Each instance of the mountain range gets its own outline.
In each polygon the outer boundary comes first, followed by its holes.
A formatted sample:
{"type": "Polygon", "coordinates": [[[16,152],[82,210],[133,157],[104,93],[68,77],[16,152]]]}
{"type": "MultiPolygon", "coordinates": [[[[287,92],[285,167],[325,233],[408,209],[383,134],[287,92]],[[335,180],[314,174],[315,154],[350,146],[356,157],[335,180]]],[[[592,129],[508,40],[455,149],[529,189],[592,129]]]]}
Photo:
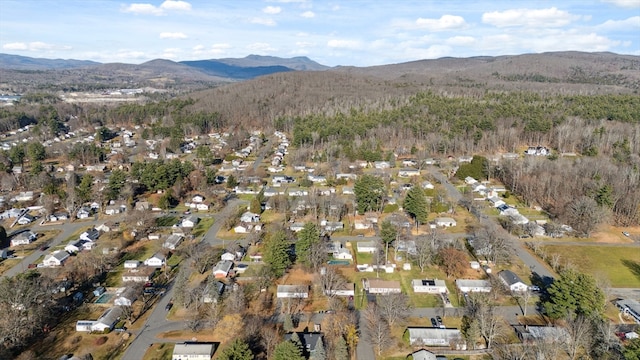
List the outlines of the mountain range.
{"type": "Polygon", "coordinates": [[[90,71],[94,73],[117,71],[141,71],[151,76],[160,76],[164,74],[181,74],[191,78],[201,77],[205,81],[214,78],[220,80],[247,80],[259,76],[281,72],[305,70],[306,71],[316,71],[325,70],[329,68],[305,57],[283,58],[269,56],[251,55],[244,58],[231,58],[204,60],[183,61],[177,62],[161,59],[152,60],[138,65],[134,64],[110,63],[105,64],[92,61],[68,59],[54,59],[36,58],[7,54],[0,54],[0,69],[5,70],[28,71],[43,71],[76,70],[85,72],[90,71]]]}

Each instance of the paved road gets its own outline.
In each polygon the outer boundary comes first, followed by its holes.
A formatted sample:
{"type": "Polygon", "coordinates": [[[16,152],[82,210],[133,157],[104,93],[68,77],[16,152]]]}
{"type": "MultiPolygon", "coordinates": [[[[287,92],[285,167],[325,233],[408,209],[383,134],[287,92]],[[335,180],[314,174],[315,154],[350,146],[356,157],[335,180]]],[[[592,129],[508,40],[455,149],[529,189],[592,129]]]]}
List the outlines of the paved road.
{"type": "MultiPolygon", "coordinates": [[[[538,258],[530,254],[524,247],[523,243],[500,227],[499,229],[511,240],[513,248],[517,256],[535,273],[549,283],[554,278],[554,274],[550,271],[547,268],[544,264],[540,262],[538,258]]],[[[449,197],[457,202],[461,200],[463,197],[459,190],[449,182],[445,175],[439,172],[437,168],[430,166],[427,169],[431,175],[445,187],[449,197]]],[[[490,219],[482,217],[479,219],[480,223],[494,221],[490,219]]]]}
{"type": "MultiPolygon", "coordinates": [[[[155,305],[144,325],[140,330],[133,332],[135,337],[126,350],[121,360],[137,360],[142,359],[148,348],[154,343],[158,342],[157,336],[161,333],[173,330],[180,330],[185,328],[185,323],[182,321],[169,321],[166,319],[167,311],[164,309],[173,297],[174,291],[172,284],[169,284],[169,288],[165,294],[155,305]]],[[[214,223],[204,236],[203,242],[215,246],[223,244],[223,240],[217,238],[216,234],[228,217],[235,213],[238,206],[248,203],[238,199],[233,199],[228,201],[225,207],[219,212],[213,215],[215,219],[214,223]]],[[[182,266],[190,266],[185,262],[182,266]]],[[[163,339],[162,342],[171,342],[163,339]]],[[[183,339],[184,342],[191,339],[183,339]]]]}
{"type": "MultiPolygon", "coordinates": [[[[52,239],[49,243],[49,247],[51,248],[59,245],[80,229],[93,227],[104,221],[98,221],[92,220],[90,221],[85,221],[65,222],[60,224],[44,225],[36,225],[29,228],[30,231],[38,232],[56,230],[62,230],[62,232],[52,239]]],[[[33,263],[41,257],[49,252],[49,250],[43,251],[37,249],[29,255],[21,259],[21,261],[13,267],[2,274],[2,277],[11,277],[23,272],[27,269],[29,264],[33,263]]]]}

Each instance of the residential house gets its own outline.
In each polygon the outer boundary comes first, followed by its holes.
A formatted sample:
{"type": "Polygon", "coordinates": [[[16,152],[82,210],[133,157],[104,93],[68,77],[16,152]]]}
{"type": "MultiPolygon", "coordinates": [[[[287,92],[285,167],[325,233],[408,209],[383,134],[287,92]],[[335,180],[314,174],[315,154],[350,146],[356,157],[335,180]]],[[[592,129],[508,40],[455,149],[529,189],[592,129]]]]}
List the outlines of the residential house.
{"type": "Polygon", "coordinates": [[[197,203],[195,207],[197,211],[208,211],[210,206],[204,203],[197,203]]]}
{"type": "Polygon", "coordinates": [[[84,243],[87,241],[83,240],[73,240],[67,244],[64,249],[67,252],[71,254],[76,253],[84,249],[84,243]]]}
{"type": "Polygon", "coordinates": [[[43,262],[43,265],[47,267],[54,267],[63,265],[65,261],[69,258],[70,254],[65,251],[59,250],[52,253],[45,255],[43,262]]]}
{"type": "Polygon", "coordinates": [[[292,224],[291,224],[289,228],[290,230],[294,232],[298,232],[302,230],[303,230],[305,224],[301,222],[296,222],[292,224]]]}
{"type": "Polygon", "coordinates": [[[29,224],[35,220],[35,217],[34,217],[27,213],[20,217],[17,222],[20,225],[25,225],[29,224]]]}
{"type": "Polygon", "coordinates": [[[181,227],[190,228],[192,228],[199,223],[200,220],[201,219],[196,216],[192,215],[183,219],[180,224],[181,227]]]}
{"type": "Polygon", "coordinates": [[[456,220],[452,218],[448,217],[439,217],[434,220],[434,221],[437,226],[446,227],[453,227],[457,225],[456,220]]]}
{"type": "Polygon", "coordinates": [[[321,226],[323,226],[325,231],[329,231],[330,232],[342,230],[344,228],[344,224],[341,222],[321,222],[321,226]]]}
{"type": "Polygon", "coordinates": [[[212,270],[214,277],[219,278],[225,278],[228,276],[231,269],[233,265],[232,261],[225,260],[221,260],[216,264],[212,270]]]}
{"type": "Polygon", "coordinates": [[[183,236],[176,234],[171,234],[164,242],[162,246],[164,248],[171,250],[175,250],[180,244],[183,240],[183,236]]]}
{"type": "Polygon", "coordinates": [[[401,293],[401,287],[399,281],[392,280],[370,279],[362,279],[363,284],[363,288],[370,294],[380,294],[401,293]]]}
{"type": "Polygon", "coordinates": [[[470,176],[467,176],[464,180],[466,184],[470,185],[474,185],[475,184],[479,182],[474,178],[470,176]]]}
{"type": "Polygon", "coordinates": [[[489,281],[487,280],[462,279],[461,279],[455,279],[456,286],[462,293],[477,292],[490,292],[492,287],[489,281]]]}
{"type": "Polygon", "coordinates": [[[400,177],[406,178],[409,177],[420,176],[420,171],[419,169],[409,168],[404,168],[399,170],[398,175],[400,177]]]}
{"type": "Polygon", "coordinates": [[[105,214],[108,215],[114,215],[119,214],[125,211],[126,210],[126,206],[124,205],[109,205],[105,207],[105,214]]]}
{"type": "Polygon", "coordinates": [[[224,261],[235,261],[236,259],[236,254],[230,252],[226,252],[221,255],[221,260],[224,261]]]}
{"type": "Polygon", "coordinates": [[[417,253],[417,248],[415,240],[399,240],[394,244],[396,252],[406,252],[411,255],[416,255],[417,253]]]}
{"type": "Polygon", "coordinates": [[[335,289],[325,290],[325,294],[328,296],[343,296],[341,297],[355,296],[355,283],[344,283],[343,285],[336,288],[335,289]]]}
{"type": "Polygon", "coordinates": [[[458,162],[461,163],[471,163],[473,159],[473,156],[461,156],[458,158],[458,162]]]}
{"type": "Polygon", "coordinates": [[[192,203],[200,203],[204,202],[205,198],[205,197],[199,194],[197,194],[193,196],[191,200],[192,203]]]}
{"type": "MultiPolygon", "coordinates": [[[[306,332],[298,332],[297,335],[300,341],[306,352],[312,357],[316,350],[316,346],[319,342],[323,342],[323,334],[318,332],[312,332],[314,333],[306,332]]],[[[285,340],[291,340],[292,333],[283,335],[285,340]]]]}
{"type": "Polygon", "coordinates": [[[624,299],[616,301],[616,306],[620,311],[620,312],[633,318],[635,322],[640,324],[640,302],[632,299],[624,299]]]}
{"type": "Polygon", "coordinates": [[[444,280],[432,279],[413,279],[412,282],[412,287],[415,293],[443,294],[449,293],[447,288],[444,280]]]}
{"type": "Polygon", "coordinates": [[[23,245],[27,245],[36,240],[37,238],[37,234],[29,230],[27,230],[15,235],[11,238],[10,245],[12,246],[23,245]]]}
{"type": "Polygon", "coordinates": [[[325,176],[308,174],[310,175],[307,176],[308,180],[309,180],[314,183],[326,183],[327,180],[325,176]]]}
{"type": "Polygon", "coordinates": [[[391,165],[388,161],[375,161],[374,164],[374,168],[377,169],[388,169],[392,166],[391,165]]]}
{"type": "Polygon", "coordinates": [[[115,298],[114,303],[115,305],[120,306],[130,306],[137,300],[137,296],[138,292],[134,287],[127,287],[124,291],[115,298]]]}
{"type": "Polygon", "coordinates": [[[409,342],[411,345],[436,346],[448,347],[454,344],[460,343],[461,350],[467,349],[462,339],[462,335],[459,329],[446,329],[426,327],[408,327],[407,331],[409,335],[409,342]]]}
{"type": "Polygon", "coordinates": [[[64,221],[69,219],[69,214],[65,212],[56,212],[50,215],[49,216],[49,221],[51,222],[64,221]]]}
{"type": "Polygon", "coordinates": [[[529,286],[522,281],[518,275],[509,270],[503,270],[498,273],[498,276],[504,284],[508,287],[510,291],[515,292],[523,292],[528,290],[529,286]]]}
{"type": "Polygon", "coordinates": [[[428,181],[424,181],[421,183],[421,187],[424,189],[434,189],[434,185],[430,182],[428,181]]]}
{"type": "Polygon", "coordinates": [[[358,241],[357,244],[356,249],[357,247],[357,252],[362,253],[374,253],[379,250],[379,246],[378,242],[374,241],[358,241]]]}
{"type": "Polygon", "coordinates": [[[153,278],[155,274],[157,269],[154,267],[146,267],[144,268],[130,269],[122,274],[122,282],[125,283],[129,282],[142,283],[146,283],[150,282],[153,278]]]}
{"type": "Polygon", "coordinates": [[[124,268],[127,269],[135,269],[139,267],[141,263],[139,260],[125,260],[124,263],[124,268]]]}
{"type": "Polygon", "coordinates": [[[438,360],[438,359],[435,354],[427,350],[423,349],[415,351],[411,354],[412,360],[438,360]]]}
{"type": "Polygon", "coordinates": [[[353,173],[340,173],[336,174],[336,179],[340,179],[353,180],[357,180],[358,175],[353,173]]]}
{"type": "Polygon", "coordinates": [[[250,223],[259,222],[260,220],[260,215],[258,214],[247,211],[241,215],[240,220],[242,222],[250,223]]]}
{"type": "Polygon", "coordinates": [[[501,199],[497,196],[491,196],[493,197],[488,197],[487,200],[491,203],[493,207],[497,208],[501,206],[502,205],[506,205],[506,203],[501,199]]]}
{"type": "Polygon", "coordinates": [[[77,211],[76,216],[79,219],[85,219],[90,217],[91,215],[91,211],[89,208],[85,207],[82,207],[77,211]]]}
{"type": "Polygon", "coordinates": [[[135,210],[140,211],[147,211],[151,209],[151,204],[147,201],[137,201],[135,205],[135,210]]]}
{"type": "Polygon", "coordinates": [[[161,267],[165,265],[166,263],[166,258],[162,253],[158,252],[153,255],[149,258],[145,260],[144,261],[144,265],[151,267],[161,267]]]}
{"type": "Polygon", "coordinates": [[[92,331],[102,332],[106,329],[112,330],[116,324],[120,319],[123,314],[122,308],[118,306],[115,306],[108,309],[99,317],[91,328],[92,331]]]}
{"type": "Polygon", "coordinates": [[[217,303],[218,300],[222,295],[224,291],[225,285],[222,281],[212,281],[208,282],[203,291],[203,295],[202,302],[205,303],[217,303]]]}
{"type": "Polygon", "coordinates": [[[524,151],[525,155],[542,156],[549,156],[551,152],[548,148],[541,146],[530,146],[524,151]]]}
{"type": "Polygon", "coordinates": [[[24,191],[26,192],[21,192],[13,198],[17,202],[23,202],[32,201],[34,198],[34,192],[32,191],[24,191]]]}
{"type": "Polygon", "coordinates": [[[345,186],[343,186],[342,189],[342,194],[347,195],[353,195],[355,194],[354,189],[353,187],[345,186]]]}
{"type": "Polygon", "coordinates": [[[277,285],[277,290],[276,297],[279,298],[305,298],[305,299],[309,297],[309,285],[277,285]]]}
{"type": "Polygon", "coordinates": [[[115,223],[111,222],[106,222],[102,224],[101,224],[94,229],[100,232],[111,232],[111,231],[116,229],[115,223]]]}
{"type": "Polygon", "coordinates": [[[371,222],[364,220],[355,220],[354,223],[354,229],[359,230],[363,230],[370,229],[374,226],[373,225],[371,222]]]}
{"type": "Polygon", "coordinates": [[[546,326],[516,325],[515,324],[514,329],[521,342],[525,344],[538,343],[566,343],[570,338],[570,337],[566,329],[562,327],[546,326]]]}
{"type": "Polygon", "coordinates": [[[79,238],[82,240],[91,241],[96,241],[99,237],[100,233],[97,229],[93,228],[86,231],[80,234],[79,238]]]}
{"type": "Polygon", "coordinates": [[[338,248],[340,249],[336,249],[333,253],[333,257],[334,259],[345,260],[351,260],[354,258],[353,257],[350,250],[346,248],[338,248]]]}

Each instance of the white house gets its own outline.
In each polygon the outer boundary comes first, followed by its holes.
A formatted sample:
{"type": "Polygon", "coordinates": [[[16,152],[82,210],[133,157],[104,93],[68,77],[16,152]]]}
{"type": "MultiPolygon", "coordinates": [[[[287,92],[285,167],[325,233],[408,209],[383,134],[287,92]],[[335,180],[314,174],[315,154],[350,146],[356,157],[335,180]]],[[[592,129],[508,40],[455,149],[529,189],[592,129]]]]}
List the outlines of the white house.
{"type": "Polygon", "coordinates": [[[359,241],[361,242],[357,242],[357,252],[362,253],[375,253],[378,249],[378,243],[375,241],[359,241]]]}
{"type": "Polygon", "coordinates": [[[429,351],[424,349],[421,349],[416,351],[411,354],[412,358],[412,360],[438,360],[438,359],[435,354],[429,351]]]}
{"type": "MultiPolygon", "coordinates": [[[[448,347],[452,344],[462,340],[462,335],[459,329],[446,329],[426,327],[408,327],[407,330],[409,334],[409,341],[411,345],[438,346],[448,347]]],[[[467,346],[461,345],[465,348],[460,350],[465,350],[467,346]]]]}
{"type": "Polygon", "coordinates": [[[183,343],[179,343],[175,344],[171,360],[210,360],[214,352],[215,348],[215,344],[211,343],[206,343],[187,342],[183,343]]]}
{"type": "Polygon", "coordinates": [[[125,260],[124,264],[124,268],[127,269],[135,269],[139,267],[141,263],[137,260],[125,260]]]}
{"type": "Polygon", "coordinates": [[[412,282],[412,287],[415,293],[445,294],[449,292],[447,288],[444,280],[432,279],[413,279],[412,282]]]}
{"type": "Polygon", "coordinates": [[[205,199],[205,197],[201,195],[197,194],[193,196],[191,200],[192,203],[202,203],[205,199]]]}
{"type": "Polygon", "coordinates": [[[69,258],[70,254],[68,252],[59,250],[52,253],[48,254],[44,257],[43,264],[44,266],[48,267],[52,267],[59,266],[63,265],[65,261],[69,258]]]}
{"type": "Polygon", "coordinates": [[[156,271],[156,267],[146,267],[139,269],[130,269],[122,274],[122,282],[125,283],[129,282],[142,283],[146,283],[151,281],[156,271]]]}
{"type": "Polygon", "coordinates": [[[474,178],[470,176],[467,176],[464,181],[465,181],[466,184],[471,185],[478,183],[478,181],[474,178]]]}
{"type": "Polygon", "coordinates": [[[420,176],[420,171],[419,169],[409,168],[404,168],[399,170],[398,175],[399,177],[403,177],[405,178],[409,177],[420,176]]]}
{"type": "Polygon", "coordinates": [[[199,218],[193,215],[183,219],[180,224],[181,227],[189,228],[193,228],[200,220],[199,218]]]}
{"type": "Polygon", "coordinates": [[[373,225],[371,222],[364,220],[355,220],[354,223],[354,229],[359,230],[364,230],[369,229],[373,227],[373,225]]]}
{"type": "Polygon", "coordinates": [[[333,253],[333,257],[336,259],[345,260],[351,260],[354,258],[353,257],[351,253],[348,249],[344,248],[338,248],[340,249],[336,249],[333,253]]]}
{"type": "Polygon", "coordinates": [[[457,225],[455,219],[448,217],[439,217],[434,220],[434,221],[437,226],[446,227],[453,227],[457,225]]]}
{"type": "Polygon", "coordinates": [[[434,185],[431,182],[427,181],[423,181],[421,184],[422,188],[425,189],[434,189],[434,185]]]}
{"type": "Polygon", "coordinates": [[[492,287],[489,281],[487,280],[462,279],[461,279],[455,279],[456,286],[462,293],[477,292],[490,292],[492,287]]]}
{"type": "Polygon", "coordinates": [[[401,293],[401,287],[399,281],[392,280],[370,279],[363,279],[363,288],[370,294],[382,294],[401,293]]]}
{"type": "Polygon", "coordinates": [[[35,217],[34,217],[29,214],[24,214],[23,216],[18,219],[17,223],[20,225],[25,225],[29,224],[35,220],[35,217]]]}
{"type": "Polygon", "coordinates": [[[72,240],[70,243],[65,246],[64,250],[69,253],[72,254],[72,253],[76,253],[84,249],[84,246],[85,240],[72,240]]]}
{"type": "Polygon", "coordinates": [[[301,231],[304,227],[304,223],[298,222],[291,224],[289,228],[292,231],[297,232],[301,231]]]}
{"type": "Polygon", "coordinates": [[[195,208],[199,211],[208,211],[210,206],[204,203],[198,203],[195,208]]]}
{"type": "Polygon", "coordinates": [[[308,298],[309,294],[309,286],[305,285],[278,285],[277,288],[276,298],[308,298]]]}
{"type": "Polygon", "coordinates": [[[84,219],[88,218],[91,214],[91,210],[85,207],[82,207],[77,211],[76,216],[79,219],[84,219]]]}
{"type": "Polygon", "coordinates": [[[385,161],[375,161],[374,164],[374,168],[379,169],[389,169],[391,166],[389,162],[385,161]]]}
{"type": "Polygon", "coordinates": [[[161,253],[156,253],[149,258],[145,260],[144,261],[144,265],[151,267],[161,267],[165,265],[166,263],[166,257],[161,253]]]}
{"type": "Polygon", "coordinates": [[[242,222],[250,223],[255,222],[259,222],[260,220],[260,215],[258,214],[247,211],[241,215],[240,220],[242,222]]]}
{"type": "Polygon", "coordinates": [[[523,292],[528,290],[529,286],[522,281],[516,274],[509,270],[503,270],[498,273],[499,277],[506,286],[513,292],[523,292]]]}
{"type": "Polygon", "coordinates": [[[10,241],[11,246],[23,245],[27,245],[36,240],[37,238],[37,234],[31,231],[24,231],[12,237],[11,242],[10,241]]]}
{"type": "Polygon", "coordinates": [[[137,299],[137,293],[136,289],[132,287],[128,287],[114,300],[114,304],[118,306],[131,306],[137,299]]]}
{"type": "Polygon", "coordinates": [[[118,306],[114,306],[106,310],[95,322],[91,327],[91,331],[103,332],[106,329],[112,329],[120,319],[123,313],[122,308],[118,306]]]}
{"type": "Polygon", "coordinates": [[[351,296],[355,296],[355,284],[353,283],[345,283],[345,284],[341,286],[338,288],[329,290],[325,290],[325,294],[329,296],[344,296],[342,297],[351,296]]]}
{"type": "Polygon", "coordinates": [[[105,209],[105,214],[108,215],[114,215],[119,214],[125,211],[126,210],[126,206],[122,205],[107,205],[105,209]]]}
{"type": "Polygon", "coordinates": [[[212,270],[214,277],[219,278],[226,278],[228,275],[233,265],[232,261],[225,260],[221,260],[216,264],[212,270]]]}
{"type": "Polygon", "coordinates": [[[226,252],[221,255],[221,260],[226,261],[235,261],[236,259],[236,255],[230,252],[226,252]]]}
{"type": "Polygon", "coordinates": [[[162,246],[170,250],[175,250],[180,244],[183,240],[183,236],[176,234],[171,234],[164,242],[162,246]]]}

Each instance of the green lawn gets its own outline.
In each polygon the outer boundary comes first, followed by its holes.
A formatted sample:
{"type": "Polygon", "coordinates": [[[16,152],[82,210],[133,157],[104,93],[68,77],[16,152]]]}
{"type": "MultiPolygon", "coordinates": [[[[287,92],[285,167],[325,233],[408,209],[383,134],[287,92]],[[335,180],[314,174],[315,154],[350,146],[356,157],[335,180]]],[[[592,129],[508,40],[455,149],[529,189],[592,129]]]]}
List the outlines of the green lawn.
{"type": "Polygon", "coordinates": [[[635,288],[640,287],[640,251],[634,247],[581,246],[568,245],[551,245],[545,246],[545,250],[550,253],[558,253],[561,257],[561,263],[569,261],[582,271],[594,275],[605,274],[613,287],[622,287],[635,288]]]}
{"type": "Polygon", "coordinates": [[[214,223],[214,218],[208,217],[204,217],[206,218],[202,218],[200,222],[195,226],[192,232],[192,233],[194,237],[198,237],[204,235],[214,223]]]}
{"type": "Polygon", "coordinates": [[[156,219],[156,225],[162,227],[171,226],[177,223],[178,222],[178,218],[174,216],[163,216],[156,219]]]}
{"type": "Polygon", "coordinates": [[[145,360],[170,360],[172,357],[173,351],[175,344],[171,343],[162,343],[158,344],[154,344],[150,347],[148,349],[145,354],[143,358],[145,360]]]}

